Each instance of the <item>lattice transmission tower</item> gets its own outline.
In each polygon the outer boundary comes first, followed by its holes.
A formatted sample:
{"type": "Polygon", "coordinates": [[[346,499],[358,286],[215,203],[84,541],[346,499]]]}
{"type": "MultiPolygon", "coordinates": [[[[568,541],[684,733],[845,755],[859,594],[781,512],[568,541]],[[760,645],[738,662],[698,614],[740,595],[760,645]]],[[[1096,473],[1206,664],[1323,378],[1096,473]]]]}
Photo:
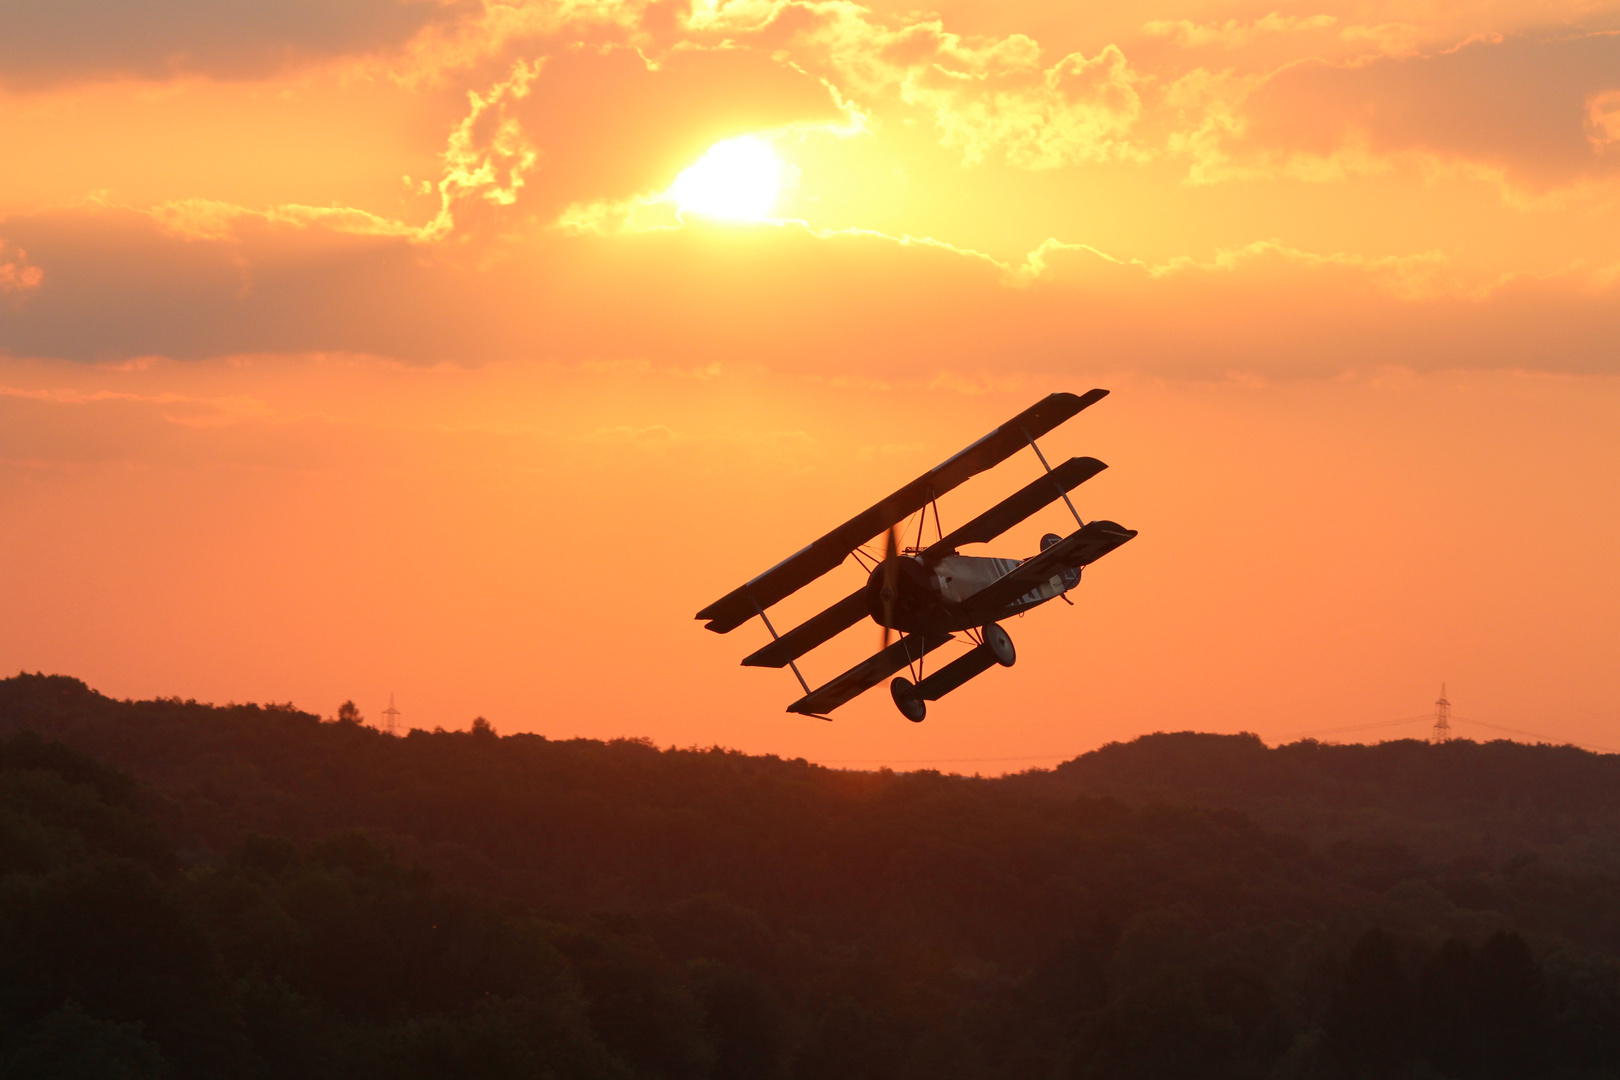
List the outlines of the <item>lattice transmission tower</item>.
{"type": "Polygon", "coordinates": [[[1449,741],[1451,737],[1450,719],[1450,703],[1447,699],[1446,692],[1446,686],[1443,682],[1441,695],[1435,703],[1434,723],[1431,742],[1437,744],[1449,741]]]}
{"type": "Polygon", "coordinates": [[[382,729],[386,734],[397,735],[399,711],[394,705],[394,695],[391,691],[388,709],[382,710],[383,722],[382,729]]]}

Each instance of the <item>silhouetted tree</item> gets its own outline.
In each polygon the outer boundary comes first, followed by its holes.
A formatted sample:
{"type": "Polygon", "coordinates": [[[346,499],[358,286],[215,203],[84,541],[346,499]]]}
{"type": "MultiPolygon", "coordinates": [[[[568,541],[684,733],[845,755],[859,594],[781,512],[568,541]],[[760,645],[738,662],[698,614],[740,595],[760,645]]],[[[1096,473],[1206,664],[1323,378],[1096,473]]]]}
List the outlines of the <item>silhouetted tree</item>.
{"type": "Polygon", "coordinates": [[[1404,973],[1394,940],[1380,928],[1367,931],[1356,943],[1345,963],[1341,986],[1330,1005],[1324,1023],[1325,1049],[1330,1059],[1343,1064],[1349,1075],[1375,1077],[1392,1075],[1397,1067],[1413,1057],[1413,1011],[1415,1002],[1409,981],[1404,973]]]}

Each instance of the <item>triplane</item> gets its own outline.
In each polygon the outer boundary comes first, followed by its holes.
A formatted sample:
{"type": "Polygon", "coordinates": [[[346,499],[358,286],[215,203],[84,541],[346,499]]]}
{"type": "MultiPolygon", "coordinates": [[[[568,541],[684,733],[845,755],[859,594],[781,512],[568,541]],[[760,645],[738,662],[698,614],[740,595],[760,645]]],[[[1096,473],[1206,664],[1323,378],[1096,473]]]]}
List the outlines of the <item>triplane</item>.
{"type": "Polygon", "coordinates": [[[1079,583],[1082,569],[1138,534],[1108,520],[1083,521],[1067,493],[1107,467],[1095,458],[1077,457],[1051,468],[1035,441],[1108,394],[1096,388],[1083,395],[1053,393],[918,479],[697,613],[711,631],[726,633],[759,615],[773,641],[741,661],[744,666],[790,667],[805,691],[786,711],[829,719],[830,712],[908,666],[912,678],[895,677],[889,687],[896,706],[913,723],[924,720],[927,702],[937,700],[995,665],[1011,667],[1017,658],[1013,643],[998,621],[1063,596],[1079,583]],[[1034,451],[1046,474],[957,529],[945,534],[939,523],[937,499],[975,475],[995,466],[1026,446],[1034,451]],[[765,610],[853,557],[868,574],[862,587],[785,634],[778,634],[765,610]],[[883,629],[883,646],[877,653],[813,691],[796,665],[797,659],[869,616],[883,629]],[[1038,555],[1025,560],[960,555],[959,546],[991,541],[1061,497],[1080,527],[1068,536],[1045,535],[1038,555]],[[930,674],[923,672],[924,656],[955,638],[960,630],[973,648],[930,674]],[[919,512],[917,544],[901,549],[897,525],[919,512]],[[937,540],[923,547],[921,534],[931,508],[937,540]],[[885,532],[887,537],[881,557],[866,545],[885,532]],[[891,630],[902,635],[891,644],[891,630]]]}

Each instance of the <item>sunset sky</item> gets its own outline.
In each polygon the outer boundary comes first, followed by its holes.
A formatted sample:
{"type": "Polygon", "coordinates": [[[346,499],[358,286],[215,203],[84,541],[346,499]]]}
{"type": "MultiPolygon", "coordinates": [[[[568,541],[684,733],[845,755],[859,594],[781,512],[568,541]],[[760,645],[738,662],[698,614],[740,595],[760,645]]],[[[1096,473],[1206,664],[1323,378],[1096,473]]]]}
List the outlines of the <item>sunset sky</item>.
{"type": "MultiPolygon", "coordinates": [[[[1467,737],[1519,730],[1620,750],[1620,1],[1070,3],[946,0],[931,9],[841,2],[414,0],[10,0],[0,17],[0,669],[71,673],[111,696],[291,702],[328,716],[348,697],[374,720],[394,693],[406,725],[462,727],[480,713],[502,730],[727,746],[833,763],[997,772],[1053,763],[1114,739],[1179,728],[1352,740],[1425,733],[1424,725],[1333,733],[1427,712],[1444,680],[1467,737]],[[1076,493],[1078,509],[1142,533],[1088,571],[1073,608],[1054,603],[1007,625],[1021,656],[905,723],[880,688],[823,722],[782,712],[800,692],[790,673],[737,666],[768,638],[758,621],[719,637],[691,618],[696,611],[1053,390],[1113,394],[1045,440],[1048,459],[1091,454],[1111,467],[1076,493]]],[[[1040,465],[1026,452],[941,502],[947,530],[1033,478],[1040,465]]],[[[818,683],[878,644],[869,622],[802,663],[818,683]]],[[[772,614],[783,628],[859,583],[852,564],[772,614]]],[[[1068,519],[1059,504],[984,551],[1022,558],[1068,519]]]]}

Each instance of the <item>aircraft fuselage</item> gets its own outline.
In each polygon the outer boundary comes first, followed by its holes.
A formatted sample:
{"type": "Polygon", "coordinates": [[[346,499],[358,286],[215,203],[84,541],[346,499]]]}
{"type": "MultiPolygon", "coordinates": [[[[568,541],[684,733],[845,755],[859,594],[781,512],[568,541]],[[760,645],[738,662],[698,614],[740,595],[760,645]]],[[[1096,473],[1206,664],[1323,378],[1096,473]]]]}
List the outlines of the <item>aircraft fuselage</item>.
{"type": "Polygon", "coordinates": [[[1068,570],[1055,575],[1014,600],[988,612],[972,607],[970,598],[1022,564],[1023,560],[953,554],[927,562],[910,553],[893,557],[899,562],[891,568],[886,560],[870,573],[866,589],[867,605],[875,622],[905,633],[922,631],[947,632],[974,628],[1029,609],[1065,593],[1079,582],[1080,570],[1068,570]]]}

